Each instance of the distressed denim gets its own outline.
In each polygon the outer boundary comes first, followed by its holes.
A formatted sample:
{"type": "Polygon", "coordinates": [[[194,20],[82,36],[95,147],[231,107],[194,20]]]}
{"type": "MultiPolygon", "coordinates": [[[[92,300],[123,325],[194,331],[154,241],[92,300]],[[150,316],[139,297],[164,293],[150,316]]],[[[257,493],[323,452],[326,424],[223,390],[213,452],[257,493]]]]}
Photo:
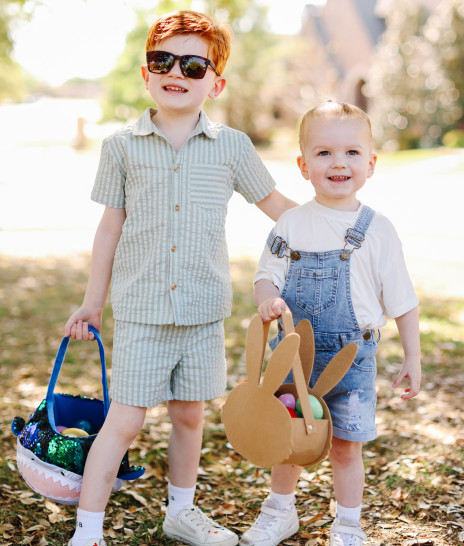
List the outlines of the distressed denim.
{"type": "MultiPolygon", "coordinates": [[[[375,421],[376,391],[375,385],[376,375],[376,353],[379,336],[375,330],[360,330],[352,305],[350,286],[350,259],[343,261],[340,256],[343,249],[334,251],[322,252],[297,252],[301,258],[291,260],[288,273],[282,295],[292,313],[295,324],[305,318],[310,320],[314,331],[316,351],[315,360],[309,386],[313,386],[332,357],[346,344],[353,342],[358,345],[358,351],[354,362],[345,376],[324,398],[332,417],[334,436],[344,440],[362,442],[372,440],[377,436],[375,421]]],[[[372,217],[370,214],[360,215],[355,226],[355,230],[365,233],[372,217]]],[[[270,343],[273,350],[284,335],[280,321],[278,335],[270,343]]],[[[291,373],[285,381],[292,382],[291,373]]]]}

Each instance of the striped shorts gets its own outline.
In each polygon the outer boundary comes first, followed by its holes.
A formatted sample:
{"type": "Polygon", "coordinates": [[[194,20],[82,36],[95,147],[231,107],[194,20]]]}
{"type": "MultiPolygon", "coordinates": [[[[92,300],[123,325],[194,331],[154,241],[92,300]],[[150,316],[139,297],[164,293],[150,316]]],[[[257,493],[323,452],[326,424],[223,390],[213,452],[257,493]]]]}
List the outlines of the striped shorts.
{"type": "Polygon", "coordinates": [[[193,326],[158,325],[135,323],[115,320],[110,388],[109,392],[112,399],[123,404],[145,407],[153,407],[167,400],[201,401],[215,398],[226,389],[226,369],[223,320],[216,322],[193,326]]]}

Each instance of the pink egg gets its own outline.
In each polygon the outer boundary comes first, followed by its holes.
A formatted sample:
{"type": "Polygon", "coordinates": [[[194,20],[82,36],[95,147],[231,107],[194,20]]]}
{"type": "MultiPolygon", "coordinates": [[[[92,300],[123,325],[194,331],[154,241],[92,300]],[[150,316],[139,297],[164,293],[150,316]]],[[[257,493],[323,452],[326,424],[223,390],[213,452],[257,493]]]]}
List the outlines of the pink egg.
{"type": "Polygon", "coordinates": [[[278,397],[281,402],[288,408],[295,410],[296,404],[296,402],[294,396],[290,393],[284,393],[278,397]]]}
{"type": "Polygon", "coordinates": [[[57,432],[61,432],[67,428],[69,427],[59,425],[57,426],[55,426],[55,428],[57,432]]]}

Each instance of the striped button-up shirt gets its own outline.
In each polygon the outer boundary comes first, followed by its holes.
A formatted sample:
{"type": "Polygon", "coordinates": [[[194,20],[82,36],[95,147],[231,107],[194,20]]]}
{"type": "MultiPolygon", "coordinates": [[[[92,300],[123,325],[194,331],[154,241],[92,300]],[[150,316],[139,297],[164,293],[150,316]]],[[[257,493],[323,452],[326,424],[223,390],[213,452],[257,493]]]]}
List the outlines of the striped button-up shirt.
{"type": "Polygon", "coordinates": [[[111,297],[114,319],[151,324],[197,325],[222,319],[230,314],[232,299],[228,256],[225,237],[225,220],[228,202],[234,190],[240,192],[250,204],[264,199],[274,188],[274,182],[246,135],[223,125],[211,122],[203,111],[195,129],[179,151],[175,150],[150,119],[157,112],[148,108],[136,123],[117,132],[104,140],[92,200],[110,207],[126,209],[126,218],[115,254],[112,276],[111,297]]]}

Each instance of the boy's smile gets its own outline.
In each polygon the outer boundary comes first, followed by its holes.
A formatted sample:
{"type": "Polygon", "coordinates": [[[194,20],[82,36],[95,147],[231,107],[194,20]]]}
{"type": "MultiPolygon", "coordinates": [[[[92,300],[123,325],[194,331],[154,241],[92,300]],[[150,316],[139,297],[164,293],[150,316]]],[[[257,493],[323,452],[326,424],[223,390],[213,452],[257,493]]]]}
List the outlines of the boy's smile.
{"type": "Polygon", "coordinates": [[[310,180],[315,189],[317,202],[329,207],[342,210],[357,210],[359,205],[356,195],[357,191],[363,187],[367,178],[371,177],[374,171],[376,156],[371,153],[371,138],[365,121],[358,119],[343,119],[329,118],[327,119],[314,119],[309,122],[305,134],[303,155],[298,158],[298,164],[304,177],[310,180]]]}

